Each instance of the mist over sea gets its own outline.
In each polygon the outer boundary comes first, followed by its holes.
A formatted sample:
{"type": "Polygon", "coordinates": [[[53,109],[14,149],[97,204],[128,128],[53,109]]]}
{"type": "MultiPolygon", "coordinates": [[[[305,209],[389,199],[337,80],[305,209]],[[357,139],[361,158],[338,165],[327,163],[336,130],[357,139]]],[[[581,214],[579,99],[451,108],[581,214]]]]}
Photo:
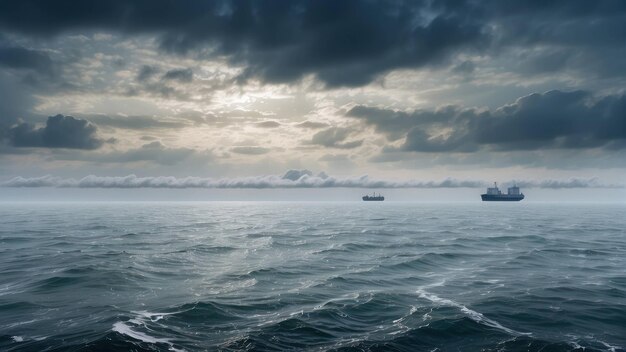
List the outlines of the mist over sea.
{"type": "Polygon", "coordinates": [[[0,203],[0,351],[216,351],[328,350],[337,351],[626,351],[626,204],[450,203],[429,204],[394,202],[153,202],[41,203],[0,203]]]}

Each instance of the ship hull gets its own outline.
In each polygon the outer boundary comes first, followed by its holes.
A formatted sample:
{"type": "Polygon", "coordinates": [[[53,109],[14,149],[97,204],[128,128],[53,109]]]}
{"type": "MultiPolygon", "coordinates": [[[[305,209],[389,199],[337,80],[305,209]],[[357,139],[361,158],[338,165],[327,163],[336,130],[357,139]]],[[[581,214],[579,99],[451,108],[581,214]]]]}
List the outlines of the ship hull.
{"type": "Polygon", "coordinates": [[[384,197],[362,197],[363,201],[384,201],[384,197]]]}
{"type": "Polygon", "coordinates": [[[511,202],[520,201],[524,199],[524,195],[497,195],[483,194],[481,195],[482,201],[506,201],[511,202]]]}

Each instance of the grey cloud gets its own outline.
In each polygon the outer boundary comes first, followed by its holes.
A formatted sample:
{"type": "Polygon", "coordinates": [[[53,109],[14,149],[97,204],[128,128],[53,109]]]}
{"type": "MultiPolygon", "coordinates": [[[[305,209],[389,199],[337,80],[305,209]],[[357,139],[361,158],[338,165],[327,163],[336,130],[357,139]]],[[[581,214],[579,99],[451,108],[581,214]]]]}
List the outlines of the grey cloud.
{"type": "Polygon", "coordinates": [[[356,166],[352,159],[351,155],[341,154],[326,154],[319,158],[318,160],[323,162],[330,167],[339,170],[350,170],[356,166]]]}
{"type": "Polygon", "coordinates": [[[319,132],[314,135],[309,143],[310,144],[319,145],[330,148],[351,149],[356,148],[362,145],[363,140],[357,140],[349,142],[343,142],[348,138],[350,134],[352,134],[353,130],[346,128],[332,127],[325,130],[319,132]]]}
{"type": "Polygon", "coordinates": [[[37,102],[30,89],[21,84],[18,77],[13,76],[6,72],[0,71],[0,142],[7,137],[7,133],[11,126],[16,122],[18,118],[29,119],[34,115],[29,112],[32,106],[37,102]]]}
{"type": "Polygon", "coordinates": [[[210,55],[224,57],[231,63],[247,67],[241,79],[258,78],[267,82],[291,82],[310,74],[330,86],[360,86],[371,82],[380,75],[395,69],[447,65],[450,57],[460,52],[467,54],[477,53],[497,56],[506,48],[534,48],[545,45],[598,53],[592,58],[600,63],[589,69],[599,70],[607,66],[615,67],[614,75],[624,75],[624,65],[616,48],[623,48],[625,36],[626,2],[619,0],[602,0],[596,1],[574,0],[506,2],[497,0],[477,1],[361,1],[307,0],[285,1],[213,1],[187,0],[176,2],[161,0],[99,1],[95,0],[71,1],[22,0],[0,2],[0,28],[8,32],[43,37],[79,30],[108,30],[130,35],[149,34],[157,36],[161,49],[171,53],[185,54],[210,48],[210,55]]]}
{"type": "Polygon", "coordinates": [[[154,141],[143,145],[139,147],[123,151],[115,151],[104,153],[91,153],[87,155],[82,154],[78,155],[73,154],[65,155],[57,155],[55,159],[64,160],[82,160],[91,162],[106,163],[124,163],[147,162],[151,162],[162,165],[174,165],[196,154],[195,150],[187,148],[171,148],[164,145],[158,141],[154,141]]]}
{"type": "Polygon", "coordinates": [[[443,165],[460,170],[479,167],[486,169],[508,167],[520,167],[530,170],[534,168],[542,168],[550,170],[608,169],[613,168],[626,168],[626,161],[620,150],[574,149],[558,149],[547,151],[542,149],[531,151],[527,150],[511,151],[480,151],[473,153],[460,153],[456,152],[442,153],[416,153],[409,151],[403,151],[398,148],[384,147],[381,153],[372,155],[367,161],[374,163],[388,163],[387,168],[426,169],[443,165]]]}
{"type": "Polygon", "coordinates": [[[166,84],[165,81],[148,81],[140,85],[131,87],[127,90],[125,95],[130,96],[137,96],[142,93],[146,93],[149,95],[156,96],[168,99],[173,98],[181,100],[185,100],[189,98],[187,92],[180,90],[178,90],[166,84]]]}
{"type": "Polygon", "coordinates": [[[626,95],[617,95],[595,98],[588,92],[580,91],[567,92],[551,91],[541,94],[533,94],[518,99],[514,103],[500,107],[494,111],[483,111],[452,106],[432,111],[426,110],[419,110],[412,112],[404,112],[358,106],[350,110],[347,115],[361,120],[375,127],[377,131],[385,134],[391,140],[406,139],[401,149],[407,151],[432,152],[471,152],[485,146],[495,150],[528,150],[558,148],[573,149],[577,148],[620,147],[626,138],[626,95]]]}
{"type": "Polygon", "coordinates": [[[295,125],[297,127],[309,129],[317,129],[326,128],[330,126],[326,123],[311,121],[307,120],[307,121],[302,122],[295,125]]]}
{"type": "MultiPolygon", "coordinates": [[[[359,86],[367,84],[383,74],[397,68],[418,68],[430,65],[439,65],[456,50],[469,49],[478,51],[487,39],[476,24],[456,16],[437,16],[429,23],[421,23],[408,14],[416,10],[404,3],[396,8],[392,3],[372,2],[340,2],[322,1],[308,3],[310,12],[305,14],[303,20],[304,26],[295,30],[308,40],[299,40],[281,50],[257,54],[252,61],[244,57],[240,58],[247,64],[246,75],[270,82],[287,82],[296,80],[308,74],[313,74],[328,86],[359,86]],[[333,28],[332,34],[325,28],[333,28]]],[[[240,52],[235,52],[236,57],[241,57],[240,52]]]]}
{"type": "Polygon", "coordinates": [[[264,117],[268,117],[264,113],[257,111],[253,110],[249,110],[233,109],[235,110],[216,112],[220,116],[230,118],[244,118],[259,117],[263,118],[264,117]]]}
{"type": "Polygon", "coordinates": [[[39,128],[27,123],[20,123],[12,128],[7,132],[10,143],[16,147],[60,148],[81,149],[95,149],[100,147],[104,142],[96,136],[96,127],[85,120],[75,118],[71,116],[65,116],[59,115],[48,117],[45,127],[39,128]]]}
{"type": "Polygon", "coordinates": [[[173,81],[177,81],[181,83],[188,83],[193,81],[193,73],[192,69],[188,68],[184,69],[175,69],[167,71],[163,76],[162,79],[167,80],[173,81]]]}
{"type": "Polygon", "coordinates": [[[350,157],[349,155],[341,154],[338,155],[334,154],[326,154],[317,160],[331,162],[336,162],[345,163],[350,162],[350,157]]]}
{"type": "Polygon", "coordinates": [[[16,46],[10,47],[0,46],[0,66],[2,66],[14,69],[29,69],[41,74],[51,75],[53,73],[54,63],[46,52],[38,50],[33,50],[16,46]]]}
{"type": "Polygon", "coordinates": [[[363,143],[363,140],[356,140],[354,141],[342,143],[334,144],[333,147],[343,149],[352,149],[360,147],[363,143]]]}
{"type": "Polygon", "coordinates": [[[145,65],[143,65],[137,75],[136,80],[139,82],[144,82],[149,80],[155,76],[159,71],[159,69],[153,66],[145,65]]]}
{"type": "MultiPolygon", "coordinates": [[[[419,181],[415,180],[399,181],[382,180],[372,179],[366,175],[358,177],[337,178],[321,173],[317,176],[313,176],[309,170],[291,170],[283,176],[271,175],[235,178],[225,178],[219,179],[195,177],[138,177],[134,175],[119,177],[90,175],[81,179],[65,178],[50,176],[28,178],[16,177],[1,183],[1,187],[45,187],[78,188],[213,188],[231,189],[252,188],[365,188],[480,188],[487,186],[487,182],[472,180],[461,180],[449,178],[438,181],[419,181]]],[[[600,183],[596,178],[590,179],[540,180],[516,182],[519,186],[538,188],[596,188],[600,187],[617,188],[623,188],[625,185],[607,185],[600,183]]]]}
{"type": "Polygon", "coordinates": [[[144,88],[145,91],[164,98],[168,98],[177,96],[182,98],[185,96],[172,87],[166,85],[160,84],[155,83],[155,84],[146,85],[144,88]]]}
{"type": "Polygon", "coordinates": [[[267,120],[269,121],[264,121],[256,123],[256,126],[263,128],[276,128],[281,126],[281,124],[279,122],[271,120],[267,120]]]}
{"type": "Polygon", "coordinates": [[[608,96],[594,101],[588,92],[580,91],[569,92],[552,91],[542,94],[533,94],[519,99],[513,104],[502,107],[494,113],[495,118],[481,120],[475,132],[478,142],[482,144],[494,144],[501,148],[508,149],[533,149],[549,147],[564,148],[586,148],[601,147],[612,141],[626,139],[626,95],[618,96],[608,96]]]}
{"type": "Polygon", "coordinates": [[[470,74],[474,71],[476,67],[475,64],[470,61],[463,61],[463,62],[453,67],[452,70],[453,73],[461,74],[465,75],[470,74]]]}
{"type": "Polygon", "coordinates": [[[416,110],[412,112],[407,112],[363,106],[357,106],[348,111],[346,115],[361,119],[368,124],[374,126],[377,131],[385,134],[392,141],[404,138],[411,129],[417,126],[439,126],[458,124],[464,122],[468,116],[474,116],[478,114],[472,110],[463,111],[459,108],[455,106],[447,106],[434,110],[416,110]]]}
{"type": "Polygon", "coordinates": [[[177,129],[187,127],[188,123],[177,121],[161,119],[149,116],[124,116],[94,115],[89,115],[89,120],[99,126],[105,126],[126,129],[138,130],[153,129],[177,129]]]}
{"type": "Polygon", "coordinates": [[[259,155],[268,153],[271,149],[262,147],[255,146],[238,146],[230,149],[230,151],[238,154],[253,155],[259,155]]]}
{"type": "Polygon", "coordinates": [[[425,129],[418,127],[414,127],[407,133],[405,141],[402,147],[403,150],[426,152],[472,152],[477,150],[477,146],[468,136],[468,131],[460,127],[455,127],[454,131],[448,135],[442,136],[433,136],[425,129]]]}
{"type": "Polygon", "coordinates": [[[126,96],[136,96],[145,93],[169,99],[174,98],[184,100],[189,97],[186,93],[169,85],[169,83],[175,82],[182,83],[189,83],[193,81],[193,72],[190,68],[184,69],[176,69],[170,70],[161,75],[160,80],[155,79],[158,74],[161,70],[157,67],[148,65],[143,65],[139,71],[135,80],[137,84],[131,86],[126,92],[126,96]]]}
{"type": "Polygon", "coordinates": [[[565,46],[582,45],[593,47],[610,46],[618,43],[623,40],[626,30],[623,25],[623,20],[626,13],[626,4],[619,0],[607,0],[591,2],[580,0],[569,1],[561,0],[546,2],[539,1],[511,2],[504,2],[495,0],[489,3],[489,7],[485,6],[486,10],[485,15],[491,18],[499,18],[502,24],[499,35],[502,41],[524,44],[556,44],[565,46]]]}
{"type": "Polygon", "coordinates": [[[571,51],[571,50],[560,48],[547,48],[542,50],[538,50],[528,53],[522,53],[517,56],[517,63],[515,68],[520,72],[527,74],[531,74],[538,75],[560,71],[569,66],[568,63],[574,59],[577,53],[571,51]]]}
{"type": "Polygon", "coordinates": [[[214,55],[226,57],[231,63],[245,65],[247,69],[240,79],[257,78],[267,82],[290,82],[312,74],[329,86],[357,86],[369,83],[379,75],[397,68],[409,68],[441,63],[446,57],[463,48],[479,49],[487,39],[480,23],[458,11],[436,11],[427,3],[414,2],[307,0],[282,2],[228,1],[207,2],[190,0],[174,3],[167,1],[117,1],[51,2],[38,0],[25,0],[18,3],[0,3],[0,28],[28,35],[47,36],[82,29],[102,29],[131,34],[151,33],[159,37],[161,48],[169,52],[185,54],[193,50],[210,47],[214,55]]]}
{"type": "Polygon", "coordinates": [[[291,169],[286,172],[282,177],[282,178],[287,180],[296,181],[305,176],[312,176],[313,172],[309,170],[305,169],[300,170],[298,169],[291,169]]]}
{"type": "Polygon", "coordinates": [[[626,3],[618,0],[584,1],[574,1],[558,0],[549,2],[531,1],[514,3],[510,2],[494,1],[485,13],[491,21],[498,24],[498,31],[491,50],[494,56],[508,48],[515,48],[517,55],[513,58],[511,70],[516,70],[523,74],[543,75],[565,71],[577,71],[585,77],[593,76],[605,78],[626,77],[626,61],[622,59],[624,55],[624,38],[626,38],[626,3]]]}

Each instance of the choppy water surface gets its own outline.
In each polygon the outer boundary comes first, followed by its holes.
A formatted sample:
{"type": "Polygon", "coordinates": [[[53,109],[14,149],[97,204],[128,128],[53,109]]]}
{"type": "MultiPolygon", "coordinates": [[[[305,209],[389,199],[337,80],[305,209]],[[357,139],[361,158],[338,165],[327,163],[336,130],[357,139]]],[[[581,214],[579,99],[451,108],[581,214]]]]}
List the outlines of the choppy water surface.
{"type": "Polygon", "coordinates": [[[575,350],[623,351],[626,346],[626,205],[484,204],[420,204],[384,203],[121,203],[0,205],[0,350],[16,351],[65,350],[333,350],[337,351],[438,350],[564,351],[575,350]]]}

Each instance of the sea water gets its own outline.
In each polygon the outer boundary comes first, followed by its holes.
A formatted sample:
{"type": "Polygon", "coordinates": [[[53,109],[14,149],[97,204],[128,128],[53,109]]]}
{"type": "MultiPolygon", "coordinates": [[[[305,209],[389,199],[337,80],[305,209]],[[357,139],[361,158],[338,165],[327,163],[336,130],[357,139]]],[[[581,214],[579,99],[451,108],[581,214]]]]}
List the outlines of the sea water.
{"type": "Polygon", "coordinates": [[[513,351],[623,351],[626,346],[626,204],[471,203],[467,204],[276,202],[130,203],[25,203],[0,205],[0,351],[111,351],[118,350],[153,351],[240,350],[429,351],[474,350],[513,351]]]}

